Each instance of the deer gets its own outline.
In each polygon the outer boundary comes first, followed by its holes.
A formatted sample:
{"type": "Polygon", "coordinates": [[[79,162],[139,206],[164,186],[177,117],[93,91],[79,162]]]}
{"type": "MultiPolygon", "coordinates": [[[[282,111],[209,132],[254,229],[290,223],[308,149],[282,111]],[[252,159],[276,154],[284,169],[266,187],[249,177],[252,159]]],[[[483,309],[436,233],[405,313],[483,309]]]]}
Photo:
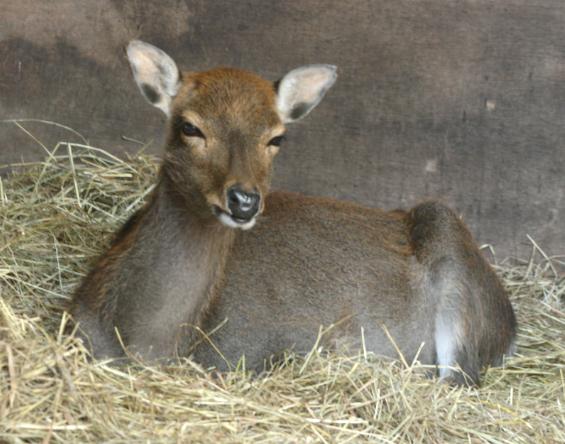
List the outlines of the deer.
{"type": "Polygon", "coordinates": [[[243,361],[247,370],[259,373],[269,368],[286,349],[304,355],[317,343],[321,326],[333,326],[321,340],[326,350],[358,350],[362,342],[367,351],[385,359],[403,359],[429,366],[441,381],[468,386],[478,386],[483,368],[498,365],[515,351],[516,319],[507,292],[460,217],[443,203],[428,200],[410,209],[387,211],[344,201],[281,191],[270,191],[273,160],[284,141],[286,126],[310,114],[337,80],[336,66],[315,63],[294,69],[275,82],[239,68],[220,67],[205,71],[180,71],[173,59],[158,47],[135,39],[125,49],[135,81],[144,99],[167,115],[166,144],[155,186],[145,205],[124,224],[73,294],[69,310],[79,335],[95,359],[127,359],[128,355],[152,364],[186,356],[209,370],[228,371],[243,361]]]}

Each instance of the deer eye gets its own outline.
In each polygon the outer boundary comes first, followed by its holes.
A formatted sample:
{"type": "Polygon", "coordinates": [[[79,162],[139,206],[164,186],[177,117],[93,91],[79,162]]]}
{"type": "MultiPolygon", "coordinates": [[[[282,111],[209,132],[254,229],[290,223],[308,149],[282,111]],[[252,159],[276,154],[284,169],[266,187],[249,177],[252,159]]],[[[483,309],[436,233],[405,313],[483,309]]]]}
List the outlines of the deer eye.
{"type": "Polygon", "coordinates": [[[285,136],[283,135],[279,136],[278,136],[271,139],[268,144],[270,146],[280,146],[283,141],[285,140],[285,136]]]}
{"type": "Polygon", "coordinates": [[[204,135],[199,128],[189,122],[184,122],[182,125],[182,130],[183,134],[189,137],[196,137],[205,138],[204,135]]]}

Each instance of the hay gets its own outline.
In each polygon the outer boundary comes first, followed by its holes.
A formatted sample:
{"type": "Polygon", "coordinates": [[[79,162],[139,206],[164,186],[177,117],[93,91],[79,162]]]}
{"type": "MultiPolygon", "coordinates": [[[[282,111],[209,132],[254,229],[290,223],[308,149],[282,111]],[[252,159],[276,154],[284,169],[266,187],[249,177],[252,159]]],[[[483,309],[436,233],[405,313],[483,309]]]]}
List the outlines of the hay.
{"type": "Polygon", "coordinates": [[[543,258],[497,268],[510,292],[520,323],[518,355],[508,361],[506,367],[488,370],[481,389],[456,388],[422,377],[420,366],[377,360],[362,353],[354,357],[328,355],[315,350],[306,358],[296,357],[264,377],[252,378],[240,371],[213,377],[189,361],[161,368],[134,367],[114,368],[103,362],[89,362],[85,352],[73,337],[62,333],[67,319],[61,313],[75,285],[87,270],[92,258],[104,249],[110,234],[143,202],[156,174],[155,160],[142,154],[124,161],[86,145],[60,143],[44,163],[20,165],[17,172],[0,182],[0,442],[214,442],[444,442],[543,443],[565,442],[565,281],[554,269],[559,263],[543,258]]]}

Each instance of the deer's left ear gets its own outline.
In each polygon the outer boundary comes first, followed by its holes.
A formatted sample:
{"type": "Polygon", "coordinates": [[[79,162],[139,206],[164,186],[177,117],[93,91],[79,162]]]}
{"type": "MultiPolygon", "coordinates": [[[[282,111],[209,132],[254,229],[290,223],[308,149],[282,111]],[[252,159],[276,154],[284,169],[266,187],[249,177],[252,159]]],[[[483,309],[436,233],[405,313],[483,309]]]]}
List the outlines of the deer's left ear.
{"type": "Polygon", "coordinates": [[[293,70],[284,76],[277,84],[277,109],[280,116],[284,123],[289,123],[300,119],[308,114],[322,99],[329,88],[333,85],[337,78],[336,67],[332,65],[307,65],[293,70]]]}

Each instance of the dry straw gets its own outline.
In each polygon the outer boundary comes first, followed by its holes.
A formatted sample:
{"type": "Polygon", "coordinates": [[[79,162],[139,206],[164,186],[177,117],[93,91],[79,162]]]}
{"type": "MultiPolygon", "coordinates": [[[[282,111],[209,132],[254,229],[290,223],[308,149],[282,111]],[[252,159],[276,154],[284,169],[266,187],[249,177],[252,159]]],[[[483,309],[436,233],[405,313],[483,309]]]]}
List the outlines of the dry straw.
{"type": "Polygon", "coordinates": [[[142,154],[124,161],[85,144],[59,143],[43,163],[20,165],[10,177],[0,180],[0,442],[16,443],[41,442],[247,442],[251,443],[312,442],[416,442],[565,443],[565,280],[556,268],[564,265],[555,258],[546,258],[538,251],[530,261],[503,264],[497,268],[511,294],[519,318],[518,355],[507,362],[505,368],[489,369],[480,389],[455,388],[424,377],[418,364],[381,361],[362,351],[356,356],[341,356],[314,349],[306,358],[294,357],[267,375],[253,378],[240,371],[214,377],[188,360],[165,367],[112,367],[103,362],[89,362],[85,351],[74,338],[63,333],[67,317],[62,313],[76,284],[87,270],[93,258],[104,249],[112,232],[144,201],[156,174],[156,160],[142,154]]]}

